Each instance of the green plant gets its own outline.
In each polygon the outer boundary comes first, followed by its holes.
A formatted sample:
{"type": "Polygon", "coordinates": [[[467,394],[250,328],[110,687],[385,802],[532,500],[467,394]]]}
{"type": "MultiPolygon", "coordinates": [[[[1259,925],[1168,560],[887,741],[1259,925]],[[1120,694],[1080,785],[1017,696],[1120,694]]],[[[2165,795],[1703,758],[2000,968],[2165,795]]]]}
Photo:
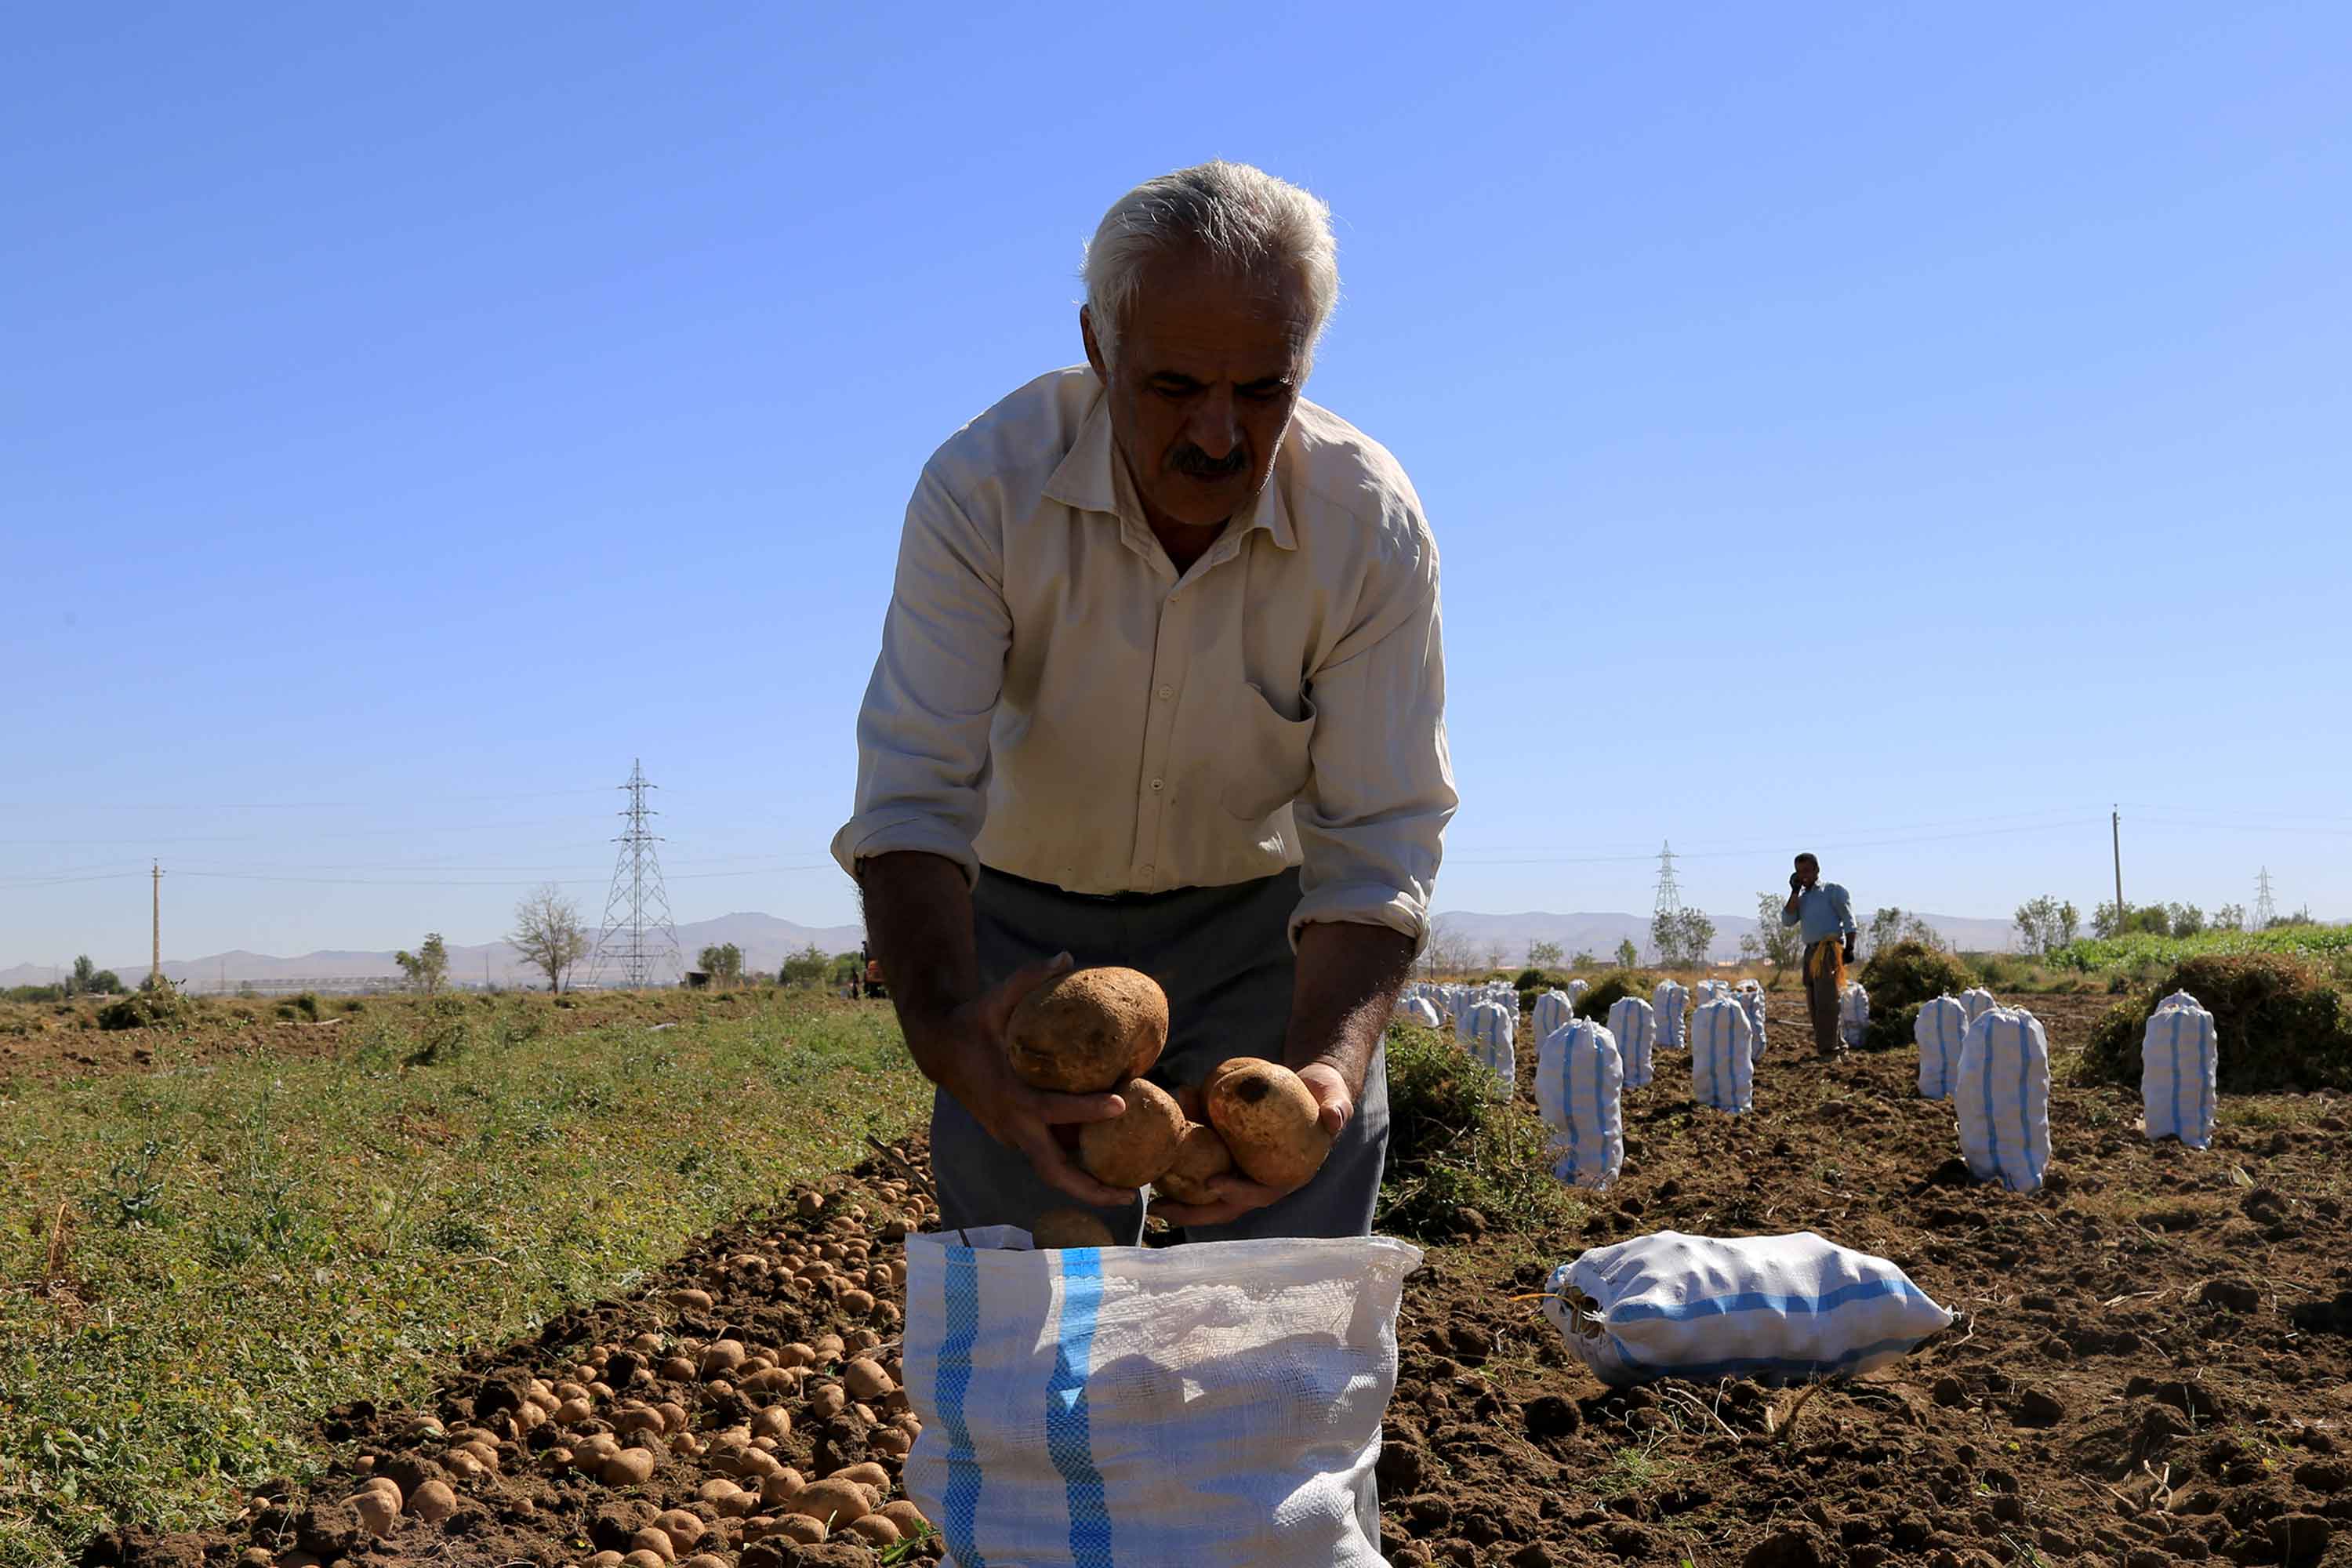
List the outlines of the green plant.
{"type": "Polygon", "coordinates": [[[2081,1072],[2090,1079],[2137,1084],[2141,1075],[2141,1044],[2147,1022],[2166,994],[2185,990],[2214,1016],[2218,1036],[2219,1089],[2232,1094],[2352,1088],[2352,1008],[2326,970],[2307,959],[2278,952],[2211,952],[2186,959],[2144,994],[2111,1007],[2096,1026],[2084,1053],[2081,1072]]]}
{"type": "Polygon", "coordinates": [[[1444,1035],[1412,1025],[1394,1024],[1385,1037],[1391,1132],[1377,1222],[1382,1231],[1440,1241],[1481,1228],[1466,1208],[1498,1228],[1533,1236],[1568,1220],[1572,1207],[1550,1168],[1548,1131],[1524,1100],[1497,1094],[1495,1077],[1444,1035]]]}
{"type": "Polygon", "coordinates": [[[1869,993],[1874,1018],[1883,1011],[1891,1015],[1942,994],[1959,993],[1969,988],[1972,977],[1951,954],[1922,942],[1903,941],[1878,947],[1862,970],[1860,980],[1869,993]]]}
{"type": "Polygon", "coordinates": [[[122,995],[100,1008],[95,1017],[100,1030],[114,1031],[148,1027],[175,1027],[187,1026],[200,1015],[199,1004],[167,986],[160,990],[144,990],[122,995]]]}
{"type": "Polygon", "coordinates": [[[1577,1016],[1591,1018],[1605,1024],[1611,1009],[1620,1000],[1631,995],[1647,1000],[1661,982],[1662,976],[1649,971],[1619,969],[1605,974],[1596,981],[1577,1003],[1577,1016]]]}

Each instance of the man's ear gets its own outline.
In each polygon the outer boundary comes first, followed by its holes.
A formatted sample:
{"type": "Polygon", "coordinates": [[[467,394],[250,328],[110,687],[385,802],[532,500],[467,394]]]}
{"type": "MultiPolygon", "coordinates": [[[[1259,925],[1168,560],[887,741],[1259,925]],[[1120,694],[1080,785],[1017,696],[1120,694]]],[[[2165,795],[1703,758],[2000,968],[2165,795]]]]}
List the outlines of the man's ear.
{"type": "Polygon", "coordinates": [[[1107,384],[1108,378],[1107,363],[1097,337],[1089,309],[1082,305],[1079,317],[1083,344],[1087,363],[1101,382],[1107,384]]]}

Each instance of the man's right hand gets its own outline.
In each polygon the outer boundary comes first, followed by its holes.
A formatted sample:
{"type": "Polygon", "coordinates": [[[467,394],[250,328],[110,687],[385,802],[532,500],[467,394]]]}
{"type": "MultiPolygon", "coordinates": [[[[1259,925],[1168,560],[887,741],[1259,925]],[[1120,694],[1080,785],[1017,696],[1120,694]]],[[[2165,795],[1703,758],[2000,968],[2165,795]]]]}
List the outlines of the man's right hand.
{"type": "Polygon", "coordinates": [[[1137,1190],[1109,1187],[1085,1173],[1061,1142],[1056,1131],[1117,1117],[1126,1107],[1118,1094],[1067,1095],[1033,1089],[1012,1074],[1007,1052],[1006,1029],[1013,1011],[1031,990],[1071,968],[1071,957],[1066,953],[1021,970],[1002,984],[938,1019],[908,1027],[908,1042],[919,1066],[1002,1144],[1023,1152],[1041,1179],[1081,1204],[1097,1208],[1120,1208],[1137,1201],[1137,1190]]]}

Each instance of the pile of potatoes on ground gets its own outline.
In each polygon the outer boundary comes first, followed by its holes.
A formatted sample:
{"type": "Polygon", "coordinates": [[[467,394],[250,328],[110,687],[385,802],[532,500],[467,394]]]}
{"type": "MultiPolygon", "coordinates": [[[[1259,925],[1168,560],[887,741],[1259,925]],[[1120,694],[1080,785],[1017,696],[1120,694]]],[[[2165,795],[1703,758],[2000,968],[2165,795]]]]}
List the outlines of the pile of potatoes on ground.
{"type": "MultiPolygon", "coordinates": [[[[912,1542],[918,1561],[936,1554],[936,1535],[912,1502],[895,1497],[898,1467],[921,1429],[900,1385],[899,1330],[906,1269],[898,1243],[932,1215],[928,1199],[899,1180],[870,1189],[890,1214],[878,1218],[855,1199],[803,1191],[795,1200],[799,1234],[780,1234],[706,1263],[698,1279],[656,1297],[671,1327],[585,1348],[568,1367],[503,1371],[481,1381],[469,1420],[417,1420],[406,1428],[406,1452],[365,1452],[356,1460],[362,1483],[348,1500],[366,1532],[404,1555],[416,1523],[440,1527],[469,1501],[512,1508],[515,1494],[593,1513],[594,1552],[568,1560],[573,1568],[737,1568],[738,1562],[794,1562],[793,1552],[746,1552],[763,1540],[797,1549],[829,1542],[887,1551],[912,1542]],[[793,1321],[830,1321],[840,1329],[777,1343],[727,1319],[761,1320],[761,1302],[784,1303],[793,1321]]],[[[311,1568],[314,1553],[255,1550],[248,1568],[311,1568]]]]}
{"type": "MultiPolygon", "coordinates": [[[[1166,995],[1152,979],[1129,968],[1105,967],[1073,971],[1035,988],[1017,1006],[1007,1026],[1008,1058],[1014,1074],[1032,1088],[1066,1094],[1118,1093],[1126,1103],[1119,1117],[1082,1125],[1077,1135],[1078,1163],[1091,1176],[1115,1188],[1147,1187],[1181,1205],[1215,1203],[1212,1179],[1234,1172],[1258,1184],[1286,1189],[1300,1185],[1318,1169],[1332,1147],[1312,1093],[1293,1071],[1277,1063],[1253,1058],[1227,1058],[1201,1083],[1169,1092],[1143,1077],[1158,1063],[1168,1038],[1170,1019],[1166,995]]],[[[1040,1247],[1109,1245],[1111,1233],[1094,1216],[1080,1210],[1055,1210],[1038,1217],[1030,1229],[1040,1247]]]]}

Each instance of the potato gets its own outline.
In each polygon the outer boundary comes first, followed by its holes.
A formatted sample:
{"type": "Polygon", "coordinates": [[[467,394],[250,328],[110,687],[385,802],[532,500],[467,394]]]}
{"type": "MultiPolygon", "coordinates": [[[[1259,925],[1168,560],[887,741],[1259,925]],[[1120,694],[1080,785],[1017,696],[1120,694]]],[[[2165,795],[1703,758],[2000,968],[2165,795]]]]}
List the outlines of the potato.
{"type": "Polygon", "coordinates": [[[649,1549],[639,1548],[632,1551],[621,1559],[624,1568],[667,1568],[670,1560],[649,1549]]]}
{"type": "Polygon", "coordinates": [[[682,1553],[698,1543],[708,1532],[709,1527],[698,1516],[685,1509],[672,1509],[663,1512],[654,1520],[653,1526],[667,1534],[677,1551],[682,1553]]]}
{"type": "Polygon", "coordinates": [[[773,1507],[787,1503],[803,1489],[805,1484],[799,1471],[785,1467],[763,1479],[758,1495],[764,1506],[773,1507]]]}
{"type": "Polygon", "coordinates": [[[903,1500],[887,1504],[880,1511],[881,1516],[889,1519],[898,1529],[902,1537],[918,1535],[928,1528],[928,1522],[913,1502],[903,1500]]]}
{"type": "Polygon", "coordinates": [[[886,1547],[897,1544],[900,1538],[900,1532],[893,1521],[879,1514],[869,1514],[852,1522],[848,1527],[849,1533],[876,1547],[886,1547]]]}
{"type": "Polygon", "coordinates": [[[656,1526],[648,1525],[636,1530],[629,1539],[630,1557],[639,1552],[650,1552],[664,1563],[674,1562],[677,1554],[676,1545],[669,1534],[656,1526]]]}
{"type": "Polygon", "coordinates": [[[779,1439],[789,1436],[791,1424],[789,1413],[780,1405],[761,1411],[752,1418],[751,1428],[755,1436],[764,1436],[779,1439]]]}
{"type": "Polygon", "coordinates": [[[457,1507],[455,1493],[447,1484],[436,1479],[426,1480],[415,1489],[406,1502],[407,1511],[429,1523],[436,1523],[447,1518],[457,1507]]]}
{"type": "Polygon", "coordinates": [[[712,1299],[708,1292],[698,1289],[688,1288],[672,1290],[668,1293],[667,1300],[671,1305],[682,1309],[708,1312],[712,1305],[712,1299]]]}
{"type": "Polygon", "coordinates": [[[829,1528],[836,1531],[872,1512],[878,1499],[872,1489],[845,1478],[835,1477],[810,1483],[787,1504],[792,1511],[826,1522],[829,1528]]]}
{"type": "Polygon", "coordinates": [[[882,1397],[894,1390],[897,1384],[880,1364],[869,1358],[861,1357],[849,1362],[843,1369],[843,1382],[851,1395],[857,1400],[871,1400],[882,1397]]]}
{"type": "Polygon", "coordinates": [[[780,1520],[772,1532],[798,1544],[823,1544],[826,1540],[830,1531],[824,1521],[804,1515],[795,1514],[780,1520]]]}
{"type": "Polygon", "coordinates": [[[869,1461],[864,1461],[849,1465],[835,1472],[830,1479],[844,1479],[872,1487],[881,1495],[887,1495],[891,1484],[889,1474],[881,1465],[869,1461]]]}
{"type": "Polygon", "coordinates": [[[1034,1245],[1041,1250],[1077,1247],[1105,1247],[1116,1245],[1109,1228],[1093,1214],[1078,1209],[1056,1209],[1038,1215],[1030,1227],[1034,1245]]]}
{"type": "Polygon", "coordinates": [[[1007,1025],[1009,1058],[1014,1074],[1031,1087],[1050,1091],[1079,1094],[1107,1091],[1124,1079],[1140,1076],[1157,1061],[1167,1039],[1169,1018],[1166,996],[1155,981],[1131,969],[1096,968],[1071,971],[1033,989],[1014,1010],[1007,1025]]]}
{"type": "Polygon", "coordinates": [[[1156,1180],[1173,1162],[1185,1119],[1176,1101],[1164,1090],[1139,1077],[1124,1082],[1118,1090],[1127,1106],[1117,1118],[1083,1124],[1079,1131],[1079,1163],[1091,1174],[1109,1186],[1138,1189],[1156,1180]]]}
{"type": "Polygon", "coordinates": [[[1153,1184],[1158,1192],[1179,1204],[1207,1205],[1218,1201],[1218,1194],[1206,1184],[1211,1178],[1232,1172],[1234,1162],[1230,1149],[1213,1127],[1196,1122],[1186,1125],[1171,1165],[1153,1184]]]}
{"type": "Polygon", "coordinates": [[[389,1536],[395,1527],[401,1511],[402,1502],[396,1489],[388,1492],[373,1487],[364,1489],[351,1500],[363,1525],[371,1534],[380,1538],[389,1536]]]}
{"type": "Polygon", "coordinates": [[[619,1451],[604,1461],[600,1478],[608,1485],[617,1487],[639,1485],[650,1479],[656,1468],[656,1458],[652,1449],[631,1448],[619,1451]]]}
{"type": "Polygon", "coordinates": [[[1286,1190],[1301,1186],[1318,1170],[1329,1152],[1333,1139],[1320,1125],[1318,1106],[1312,1093],[1290,1068],[1257,1058],[1234,1058],[1219,1066],[1204,1089],[1211,1123],[1226,1142],[1235,1163],[1253,1182],[1286,1190]]]}

